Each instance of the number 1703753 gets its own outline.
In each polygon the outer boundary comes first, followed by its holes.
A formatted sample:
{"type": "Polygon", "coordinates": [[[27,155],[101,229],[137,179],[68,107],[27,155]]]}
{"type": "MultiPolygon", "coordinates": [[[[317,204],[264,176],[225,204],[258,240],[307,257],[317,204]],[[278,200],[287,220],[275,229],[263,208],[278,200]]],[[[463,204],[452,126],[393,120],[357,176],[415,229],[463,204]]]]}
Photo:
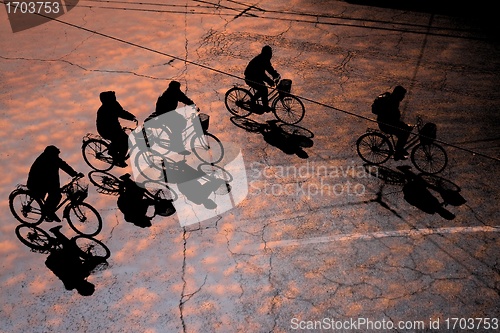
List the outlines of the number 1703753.
{"type": "Polygon", "coordinates": [[[46,2],[32,1],[28,2],[24,1],[6,1],[5,4],[8,14],[57,14],[61,11],[60,2],[46,2]]]}
{"type": "Polygon", "coordinates": [[[499,325],[499,318],[446,318],[444,321],[447,329],[451,329],[451,330],[455,329],[466,330],[498,330],[500,326],[499,325]]]}

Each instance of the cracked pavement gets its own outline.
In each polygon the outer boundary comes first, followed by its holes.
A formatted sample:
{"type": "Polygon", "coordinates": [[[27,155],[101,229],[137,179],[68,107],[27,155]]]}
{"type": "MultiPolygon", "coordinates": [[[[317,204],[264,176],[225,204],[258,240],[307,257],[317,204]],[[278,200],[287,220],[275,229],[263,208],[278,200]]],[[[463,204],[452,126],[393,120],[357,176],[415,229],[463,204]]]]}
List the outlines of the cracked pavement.
{"type": "MultiPolygon", "coordinates": [[[[59,19],[87,30],[53,21],[13,35],[4,10],[0,10],[0,69],[2,74],[0,91],[1,141],[2,197],[0,235],[2,301],[0,332],[266,332],[292,332],[292,319],[306,320],[365,318],[390,321],[424,321],[427,326],[419,331],[431,331],[428,319],[465,318],[500,318],[499,191],[498,186],[500,103],[498,88],[500,60],[498,44],[482,23],[469,18],[411,10],[365,6],[354,1],[175,1],[147,6],[141,2],[83,2],[59,19]],[[32,252],[15,237],[17,222],[9,211],[7,197],[17,184],[25,182],[30,165],[47,144],[58,145],[62,157],[79,172],[90,172],[81,155],[81,138],[88,132],[94,133],[100,91],[114,90],[121,105],[143,121],[153,110],[156,100],[171,80],[177,80],[202,111],[210,115],[210,133],[241,148],[247,172],[248,196],[233,209],[201,222],[181,228],[176,216],[153,218],[151,227],[142,229],[125,222],[114,197],[98,193],[91,185],[88,200],[100,213],[105,224],[98,237],[112,250],[108,267],[88,278],[97,288],[90,298],[65,290],[62,283],[44,264],[46,254],[32,252]],[[374,97],[402,83],[409,91],[401,106],[406,121],[414,122],[417,114],[438,125],[438,139],[443,140],[449,159],[448,167],[439,176],[458,186],[466,204],[445,206],[455,217],[451,220],[425,212],[406,201],[402,185],[388,182],[362,171],[363,163],[356,153],[356,140],[369,127],[374,128],[370,106],[374,97]],[[280,149],[280,144],[235,125],[224,105],[224,93],[239,81],[246,64],[266,43],[274,48],[273,64],[283,77],[293,79],[292,92],[303,98],[307,115],[299,125],[313,134],[306,159],[280,149]]],[[[272,114],[250,116],[261,125],[274,118],[272,114]]],[[[408,162],[390,161],[384,165],[392,170],[408,162]]],[[[112,173],[118,176],[130,170],[113,168],[112,173]]],[[[63,222],[63,232],[70,237],[72,230],[63,222]]],[[[416,330],[395,329],[386,331],[411,332],[416,330]]],[[[48,222],[39,226],[48,231],[48,222]]]]}

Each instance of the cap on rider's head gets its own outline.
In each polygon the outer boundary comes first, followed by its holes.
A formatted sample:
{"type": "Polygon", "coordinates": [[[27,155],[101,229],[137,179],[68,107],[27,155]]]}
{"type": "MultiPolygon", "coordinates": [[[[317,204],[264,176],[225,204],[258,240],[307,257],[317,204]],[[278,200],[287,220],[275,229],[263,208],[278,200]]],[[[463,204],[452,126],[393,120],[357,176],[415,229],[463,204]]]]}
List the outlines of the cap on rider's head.
{"type": "Polygon", "coordinates": [[[271,46],[267,45],[265,45],[262,49],[261,54],[262,54],[270,58],[272,57],[272,50],[271,46]]]}
{"type": "Polygon", "coordinates": [[[179,91],[181,86],[180,82],[176,81],[171,81],[169,84],[169,88],[175,89],[179,89],[179,91]]]}
{"type": "Polygon", "coordinates": [[[45,147],[44,153],[50,154],[53,155],[57,155],[61,152],[60,151],[56,146],[52,145],[45,147]]]}

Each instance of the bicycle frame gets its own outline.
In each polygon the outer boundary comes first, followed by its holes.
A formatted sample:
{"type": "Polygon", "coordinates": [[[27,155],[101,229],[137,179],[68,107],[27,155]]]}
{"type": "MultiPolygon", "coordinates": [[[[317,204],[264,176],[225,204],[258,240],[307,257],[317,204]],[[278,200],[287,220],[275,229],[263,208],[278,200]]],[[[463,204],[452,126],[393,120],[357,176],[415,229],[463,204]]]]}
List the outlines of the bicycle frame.
{"type": "MultiPolygon", "coordinates": [[[[268,90],[268,100],[271,105],[274,101],[274,100],[279,98],[279,92],[277,88],[278,84],[276,83],[277,84],[273,87],[267,86],[268,90]]],[[[250,91],[254,97],[257,91],[255,88],[248,86],[250,91]]],[[[259,101],[257,100],[252,101],[257,104],[261,105],[262,104],[257,102],[259,101]]]]}
{"type": "MultiPolygon", "coordinates": [[[[410,137],[406,143],[404,147],[405,150],[409,150],[418,144],[420,138],[419,134],[423,121],[421,117],[417,115],[417,122],[412,128],[410,132],[410,137]],[[415,128],[417,128],[417,133],[413,133],[415,128]]],[[[396,141],[393,134],[386,133],[380,130],[374,129],[375,130],[370,130],[368,131],[378,132],[382,134],[387,137],[390,141],[392,145],[393,150],[395,149],[396,145],[396,141]]]]}

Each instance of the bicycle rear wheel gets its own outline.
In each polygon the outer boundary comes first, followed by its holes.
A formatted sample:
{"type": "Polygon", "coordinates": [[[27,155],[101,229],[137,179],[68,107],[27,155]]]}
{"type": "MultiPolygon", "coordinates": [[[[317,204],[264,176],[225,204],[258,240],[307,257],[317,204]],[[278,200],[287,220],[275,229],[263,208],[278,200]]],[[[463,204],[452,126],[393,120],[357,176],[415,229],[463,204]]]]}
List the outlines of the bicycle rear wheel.
{"type": "Polygon", "coordinates": [[[77,236],[74,238],[72,240],[77,247],[78,247],[81,252],[83,259],[87,260],[96,259],[105,260],[109,258],[111,254],[110,250],[105,244],[98,240],[88,236],[82,235],[84,236],[77,236]]]}
{"type": "Polygon", "coordinates": [[[99,171],[106,171],[110,170],[113,166],[113,159],[109,152],[109,144],[102,140],[94,139],[90,139],[84,142],[82,146],[82,151],[83,157],[86,163],[93,169],[99,171]]]}
{"type": "Polygon", "coordinates": [[[419,171],[429,174],[436,174],[444,170],[448,162],[448,158],[446,153],[443,147],[434,143],[427,145],[419,144],[412,149],[411,156],[411,161],[419,171]]]}
{"type": "Polygon", "coordinates": [[[21,242],[32,249],[38,251],[45,251],[50,249],[51,245],[51,238],[49,234],[42,229],[34,226],[30,225],[21,224],[16,227],[15,231],[16,235],[21,242]]]}
{"type": "Polygon", "coordinates": [[[98,191],[102,193],[109,194],[116,194],[120,191],[120,187],[121,181],[115,176],[106,172],[100,171],[92,171],[88,174],[89,180],[90,178],[91,183],[98,187],[98,191]]]}
{"type": "Polygon", "coordinates": [[[274,100],[272,106],[273,112],[278,120],[284,123],[291,125],[299,123],[303,118],[305,114],[305,107],[300,99],[292,95],[286,95],[288,96],[281,97],[274,100]]]}
{"type": "Polygon", "coordinates": [[[373,164],[381,164],[386,162],[390,157],[393,153],[393,149],[392,145],[387,137],[379,133],[374,132],[366,133],[359,137],[356,143],[357,148],[357,152],[361,159],[368,163],[373,164]]]}
{"type": "Polygon", "coordinates": [[[217,137],[210,133],[205,134],[193,136],[191,143],[191,148],[194,153],[201,161],[214,164],[218,163],[222,160],[224,153],[223,145],[217,137]]]}
{"type": "Polygon", "coordinates": [[[19,221],[26,224],[32,225],[36,225],[41,224],[45,216],[42,211],[43,205],[41,200],[31,195],[29,191],[19,190],[11,193],[9,197],[9,207],[14,217],[19,221]]]}
{"type": "Polygon", "coordinates": [[[238,117],[245,117],[251,114],[252,101],[253,95],[249,90],[243,88],[237,87],[233,87],[226,92],[225,97],[225,105],[228,111],[232,114],[238,117]]]}
{"type": "Polygon", "coordinates": [[[83,202],[75,205],[69,204],[66,206],[64,214],[68,221],[69,226],[76,232],[82,235],[91,236],[95,236],[101,231],[102,227],[102,219],[100,215],[95,208],[87,203],[83,202]]]}

